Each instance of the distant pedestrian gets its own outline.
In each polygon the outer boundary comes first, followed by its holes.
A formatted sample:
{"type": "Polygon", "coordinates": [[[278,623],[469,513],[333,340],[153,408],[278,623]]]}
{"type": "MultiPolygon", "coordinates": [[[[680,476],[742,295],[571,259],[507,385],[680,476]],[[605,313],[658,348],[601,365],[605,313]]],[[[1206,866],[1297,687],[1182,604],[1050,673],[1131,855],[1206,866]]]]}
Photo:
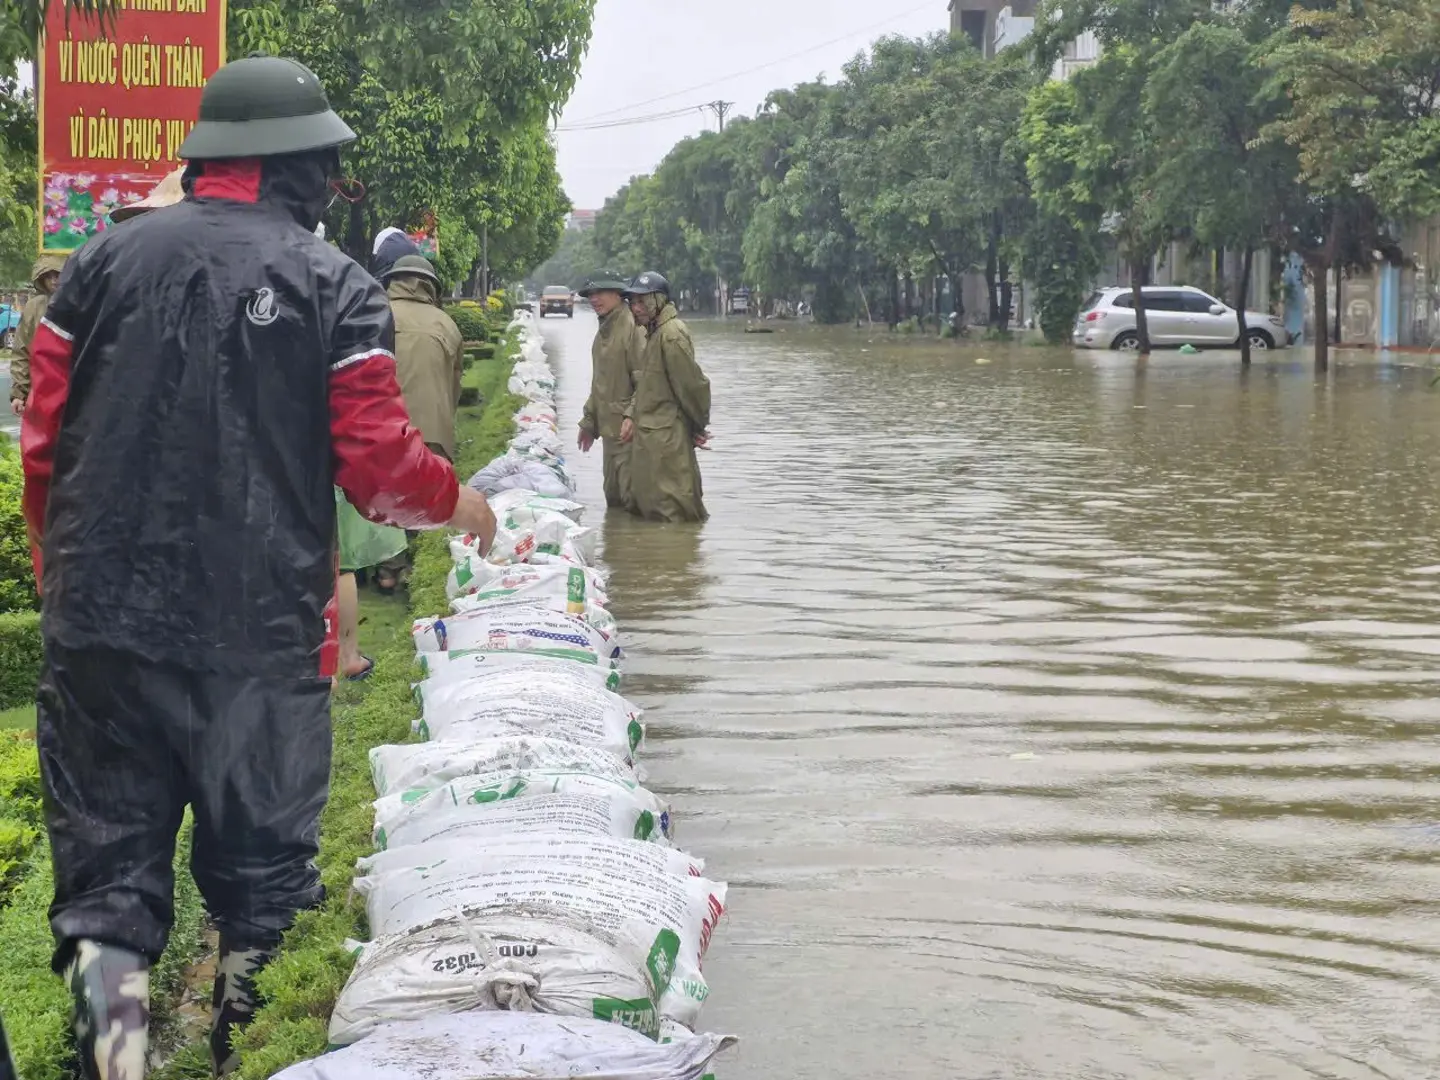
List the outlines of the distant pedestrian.
{"type": "Polygon", "coordinates": [[[373,244],[372,253],[371,273],[378,280],[383,282],[390,270],[399,259],[408,256],[417,256],[421,254],[418,245],[398,227],[388,227],[380,231],[376,236],[373,244]]]}
{"type": "Polygon", "coordinates": [[[635,389],[635,381],[645,344],[645,333],[636,323],[623,295],[628,283],[613,271],[602,271],[587,281],[580,291],[581,296],[587,298],[600,320],[599,329],[592,344],[592,378],[589,396],[584,406],[577,443],[581,450],[588,453],[597,438],[602,440],[604,489],[607,505],[613,508],[627,508],[631,505],[630,446],[621,441],[621,429],[635,389]]]}
{"type": "Polygon", "coordinates": [[[66,258],[64,253],[46,253],[39,256],[32,269],[32,282],[36,292],[27,302],[22,312],[16,335],[16,341],[10,366],[11,381],[10,402],[12,412],[17,416],[23,415],[30,392],[30,353],[32,341],[48,307],[50,299],[58,283],[66,258]]]}
{"type": "Polygon", "coordinates": [[[635,378],[635,392],[622,426],[621,441],[631,445],[631,488],[634,511],[646,519],[665,521],[703,521],[707,519],[696,449],[708,445],[711,404],[710,382],[696,362],[690,334],[670,297],[669,282],[661,275],[652,271],[640,274],[627,286],[626,297],[635,320],[648,334],[640,366],[635,378]]]}

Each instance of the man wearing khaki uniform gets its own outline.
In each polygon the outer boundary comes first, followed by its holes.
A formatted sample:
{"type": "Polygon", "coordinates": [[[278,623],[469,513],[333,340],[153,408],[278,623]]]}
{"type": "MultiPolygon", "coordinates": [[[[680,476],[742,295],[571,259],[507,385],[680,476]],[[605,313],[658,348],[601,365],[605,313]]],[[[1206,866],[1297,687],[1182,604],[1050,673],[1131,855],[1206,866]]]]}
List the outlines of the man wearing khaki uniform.
{"type": "Polygon", "coordinates": [[[588,298],[600,321],[600,327],[592,345],[592,386],[581,418],[578,446],[587,453],[599,437],[603,442],[604,490],[608,507],[629,508],[631,503],[630,464],[630,446],[620,439],[625,412],[634,393],[634,374],[644,347],[644,332],[636,324],[622,296],[627,283],[614,273],[605,270],[586,282],[579,295],[588,298]]]}
{"type": "MultiPolygon", "coordinates": [[[[454,463],[456,452],[455,426],[463,369],[463,337],[453,320],[441,308],[439,279],[430,261],[420,254],[401,256],[383,275],[395,323],[396,373],[406,408],[428,449],[454,463]]],[[[403,553],[376,566],[375,578],[378,589],[387,594],[409,577],[409,553],[403,553]]],[[[342,631],[350,620],[342,618],[342,631]]]]}
{"type": "Polygon", "coordinates": [[[402,394],[412,422],[430,448],[453,462],[455,455],[455,420],[460,396],[463,365],[462,336],[453,320],[439,307],[439,277],[425,256],[410,254],[399,259],[384,275],[396,327],[396,366],[402,394]]]}
{"type": "Polygon", "coordinates": [[[65,254],[46,253],[39,257],[32,270],[33,285],[36,291],[23,309],[16,336],[16,345],[10,368],[12,382],[10,395],[12,412],[17,416],[23,414],[30,389],[30,369],[29,356],[30,346],[56,286],[66,258],[65,254]]]}

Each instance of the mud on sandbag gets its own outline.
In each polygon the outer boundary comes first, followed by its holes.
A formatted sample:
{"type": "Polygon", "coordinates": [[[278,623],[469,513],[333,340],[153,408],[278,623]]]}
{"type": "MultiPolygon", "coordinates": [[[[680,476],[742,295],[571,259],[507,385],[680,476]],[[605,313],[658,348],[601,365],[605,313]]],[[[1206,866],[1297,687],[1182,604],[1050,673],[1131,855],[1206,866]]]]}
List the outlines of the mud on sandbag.
{"type": "Polygon", "coordinates": [[[595,930],[563,909],[536,907],[517,914],[504,909],[472,912],[359,946],[357,963],[337,1001],[328,1033],[331,1045],[348,1045],[368,1035],[382,1023],[428,1014],[479,1011],[507,1011],[593,1018],[619,1024],[658,1042],[660,1034],[659,1000],[675,968],[680,938],[669,929],[637,917],[613,934],[595,930]]]}
{"type": "Polygon", "coordinates": [[[634,1031],[604,1021],[533,1014],[479,1012],[383,1025],[354,1045],[286,1069],[271,1080],[516,1080],[573,1080],[577,1077],[603,1077],[607,1080],[703,1080],[714,1056],[735,1043],[734,1038],[708,1034],[669,1044],[659,1044],[634,1031]]]}
{"type": "Polygon", "coordinates": [[[699,862],[676,850],[638,842],[589,840],[577,841],[538,838],[478,851],[466,845],[428,844],[390,850],[361,860],[354,888],[364,897],[369,925],[377,936],[397,934],[472,910],[485,910],[504,905],[514,910],[561,905],[588,925],[608,933],[615,933],[639,912],[678,933],[680,945],[674,974],[660,1001],[660,1014],[693,1028],[709,991],[699,967],[714,930],[723,915],[726,885],[676,871],[699,862]]]}

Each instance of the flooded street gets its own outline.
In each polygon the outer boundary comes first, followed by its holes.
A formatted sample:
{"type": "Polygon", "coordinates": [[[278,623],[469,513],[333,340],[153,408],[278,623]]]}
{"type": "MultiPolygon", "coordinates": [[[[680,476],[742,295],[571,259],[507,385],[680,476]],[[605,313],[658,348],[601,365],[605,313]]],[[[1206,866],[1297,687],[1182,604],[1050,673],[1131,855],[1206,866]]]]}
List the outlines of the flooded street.
{"type": "MultiPolygon", "coordinates": [[[[630,650],[628,694],[649,708],[651,786],[674,799],[680,840],[731,885],[730,912],[710,954],[706,1027],[742,1036],[719,1080],[935,1078],[1081,1080],[1418,1080],[1440,1074],[1440,520],[1440,399],[1425,369],[1351,355],[1317,381],[1305,350],[1275,354],[1244,377],[1233,357],[1159,354],[1145,366],[1120,355],[915,341],[848,329],[743,335],[738,325],[693,324],[698,354],[715,387],[714,452],[700,455],[712,520],[703,527],[645,525],[611,514],[603,537],[612,601],[630,650]]],[[[588,386],[593,315],[543,323],[561,383],[562,431],[573,433],[588,386]]],[[[599,451],[570,458],[595,521],[602,515],[599,451]]]]}

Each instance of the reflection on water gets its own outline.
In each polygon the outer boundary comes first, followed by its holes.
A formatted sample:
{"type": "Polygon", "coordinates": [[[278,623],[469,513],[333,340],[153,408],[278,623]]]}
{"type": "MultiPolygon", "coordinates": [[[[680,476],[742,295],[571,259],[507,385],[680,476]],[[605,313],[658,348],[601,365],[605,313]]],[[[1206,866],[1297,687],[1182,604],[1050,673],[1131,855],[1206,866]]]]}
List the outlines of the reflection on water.
{"type": "MultiPolygon", "coordinates": [[[[1305,353],[1277,354],[1242,374],[1233,357],[1160,355],[1147,363],[1109,354],[889,341],[883,333],[794,331],[760,337],[699,323],[696,347],[716,389],[715,452],[701,459],[712,520],[703,527],[660,527],[609,517],[604,542],[613,606],[632,647],[627,692],[650,707],[652,784],[675,798],[682,839],[732,884],[732,910],[706,968],[714,991],[705,1022],[744,1038],[721,1080],[906,1077],[1269,1080],[1440,1076],[1440,825],[1440,691],[1440,490],[1440,405],[1422,368],[1351,356],[1317,379],[1305,353]]],[[[584,398],[593,319],[546,323],[570,428],[584,398]]],[[[576,466],[594,517],[601,503],[598,452],[576,466]]]]}

